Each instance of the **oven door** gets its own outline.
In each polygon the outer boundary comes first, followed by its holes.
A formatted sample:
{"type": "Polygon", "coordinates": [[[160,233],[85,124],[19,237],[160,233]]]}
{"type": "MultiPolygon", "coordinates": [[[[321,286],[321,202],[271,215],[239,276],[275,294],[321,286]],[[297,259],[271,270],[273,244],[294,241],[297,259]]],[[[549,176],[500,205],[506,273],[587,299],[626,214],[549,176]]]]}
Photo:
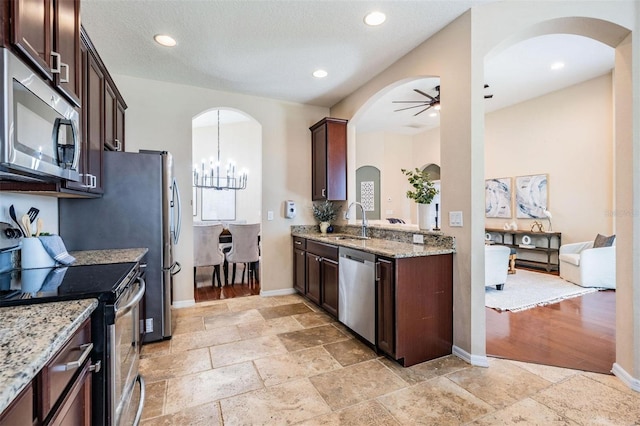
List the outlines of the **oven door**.
{"type": "Polygon", "coordinates": [[[144,382],[138,373],[141,340],[140,339],[140,304],[145,292],[145,281],[141,276],[132,281],[121,295],[115,305],[115,323],[109,326],[109,345],[111,373],[110,383],[111,388],[110,397],[111,420],[113,425],[138,425],[144,403],[144,382]]]}

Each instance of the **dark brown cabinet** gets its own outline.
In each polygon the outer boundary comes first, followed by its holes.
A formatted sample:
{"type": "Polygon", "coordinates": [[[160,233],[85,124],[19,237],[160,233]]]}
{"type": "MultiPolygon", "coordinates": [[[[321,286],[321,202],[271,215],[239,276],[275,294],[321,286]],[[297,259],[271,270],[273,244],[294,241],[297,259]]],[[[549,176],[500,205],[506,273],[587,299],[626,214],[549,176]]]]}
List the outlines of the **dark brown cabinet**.
{"type": "Polygon", "coordinates": [[[322,258],[321,269],[321,298],[320,305],[328,312],[336,318],[338,315],[338,283],[339,277],[338,262],[339,261],[327,258],[322,258]]]}
{"type": "Polygon", "coordinates": [[[125,108],[122,103],[117,94],[117,88],[105,81],[104,98],[104,116],[105,134],[104,141],[105,149],[116,151],[124,151],[124,115],[125,108]]]}
{"type": "Polygon", "coordinates": [[[377,334],[376,345],[382,351],[392,356],[395,354],[395,296],[394,261],[383,258],[378,258],[376,262],[377,300],[377,334]]]}
{"type": "Polygon", "coordinates": [[[4,412],[0,416],[0,426],[32,425],[36,423],[37,416],[36,416],[34,400],[34,388],[32,384],[29,384],[14,400],[4,412]]]}
{"type": "Polygon", "coordinates": [[[93,347],[91,343],[91,322],[88,318],[63,346],[37,374],[30,384],[21,392],[0,416],[0,426],[33,425],[45,424],[55,426],[62,425],[91,426],[92,367],[89,356],[93,347]]]}
{"type": "Polygon", "coordinates": [[[12,8],[10,12],[12,21],[11,42],[40,72],[50,80],[53,80],[52,64],[53,36],[53,0],[15,0],[11,2],[12,8]]]}
{"type": "Polygon", "coordinates": [[[338,260],[338,247],[298,237],[293,237],[294,270],[293,275],[295,289],[310,300],[323,308],[330,314],[336,317],[338,316],[339,273],[338,260]]]}
{"type": "Polygon", "coordinates": [[[298,237],[293,237],[293,287],[301,294],[306,294],[306,239],[298,237]]]}
{"type": "Polygon", "coordinates": [[[378,278],[377,324],[378,330],[377,345],[379,349],[386,353],[406,367],[451,353],[453,340],[452,254],[392,259],[377,258],[378,278]]]}
{"type": "Polygon", "coordinates": [[[81,76],[80,53],[80,0],[17,0],[12,3],[12,43],[18,51],[22,53],[44,77],[53,82],[66,97],[80,107],[81,76]]]}
{"type": "Polygon", "coordinates": [[[334,200],[343,201],[347,199],[347,140],[346,136],[347,120],[332,118],[325,118],[310,127],[312,135],[312,200],[334,200]]]}

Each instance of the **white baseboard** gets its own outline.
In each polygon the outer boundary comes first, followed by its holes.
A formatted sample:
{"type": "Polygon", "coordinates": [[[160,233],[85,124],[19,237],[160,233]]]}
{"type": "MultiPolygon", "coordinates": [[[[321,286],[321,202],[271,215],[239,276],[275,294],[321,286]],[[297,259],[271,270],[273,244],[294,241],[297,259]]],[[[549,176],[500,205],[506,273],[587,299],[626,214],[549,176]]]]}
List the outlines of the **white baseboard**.
{"type": "Polygon", "coordinates": [[[611,372],[617,377],[627,386],[631,389],[637,392],[640,392],[640,379],[635,378],[623,369],[618,363],[614,363],[611,372]]]}
{"type": "Polygon", "coordinates": [[[285,288],[287,289],[271,290],[267,291],[261,290],[260,295],[264,297],[279,296],[295,294],[298,292],[293,288],[285,288]]]}
{"type": "Polygon", "coordinates": [[[172,308],[174,308],[178,309],[183,308],[190,307],[195,305],[195,299],[193,299],[189,300],[177,301],[172,304],[172,308]]]}
{"type": "Polygon", "coordinates": [[[489,367],[488,358],[485,356],[473,355],[462,349],[454,345],[452,349],[452,353],[463,360],[474,366],[485,367],[489,367]]]}

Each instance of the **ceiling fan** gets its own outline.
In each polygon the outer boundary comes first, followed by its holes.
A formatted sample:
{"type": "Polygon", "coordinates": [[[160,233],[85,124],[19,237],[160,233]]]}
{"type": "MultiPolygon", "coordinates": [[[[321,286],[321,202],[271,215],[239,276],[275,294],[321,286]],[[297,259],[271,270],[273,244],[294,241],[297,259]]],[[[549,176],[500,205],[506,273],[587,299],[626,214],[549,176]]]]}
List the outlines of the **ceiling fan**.
{"type": "MultiPolygon", "coordinates": [[[[435,96],[430,95],[427,93],[418,89],[412,89],[416,92],[428,98],[424,100],[400,101],[392,101],[392,103],[413,103],[418,105],[414,105],[394,110],[396,112],[416,108],[424,108],[417,113],[413,115],[416,116],[424,112],[433,107],[436,111],[440,110],[440,85],[439,85],[432,89],[436,91],[435,96]]],[[[494,96],[491,94],[484,95],[484,99],[490,99],[494,96]]],[[[489,87],[489,85],[485,83],[484,87],[485,89],[489,87]]]]}

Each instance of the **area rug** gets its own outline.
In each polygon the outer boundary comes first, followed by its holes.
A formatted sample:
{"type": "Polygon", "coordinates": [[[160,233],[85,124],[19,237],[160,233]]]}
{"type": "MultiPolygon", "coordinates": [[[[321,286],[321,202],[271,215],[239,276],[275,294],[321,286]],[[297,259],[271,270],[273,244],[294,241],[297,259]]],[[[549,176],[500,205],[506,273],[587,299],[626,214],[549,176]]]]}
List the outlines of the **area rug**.
{"type": "Polygon", "coordinates": [[[496,310],[516,312],[536,307],[556,303],[571,298],[598,291],[598,288],[585,288],[571,283],[562,279],[558,276],[519,269],[515,274],[508,275],[503,291],[496,290],[495,286],[485,288],[485,305],[496,310]]]}

